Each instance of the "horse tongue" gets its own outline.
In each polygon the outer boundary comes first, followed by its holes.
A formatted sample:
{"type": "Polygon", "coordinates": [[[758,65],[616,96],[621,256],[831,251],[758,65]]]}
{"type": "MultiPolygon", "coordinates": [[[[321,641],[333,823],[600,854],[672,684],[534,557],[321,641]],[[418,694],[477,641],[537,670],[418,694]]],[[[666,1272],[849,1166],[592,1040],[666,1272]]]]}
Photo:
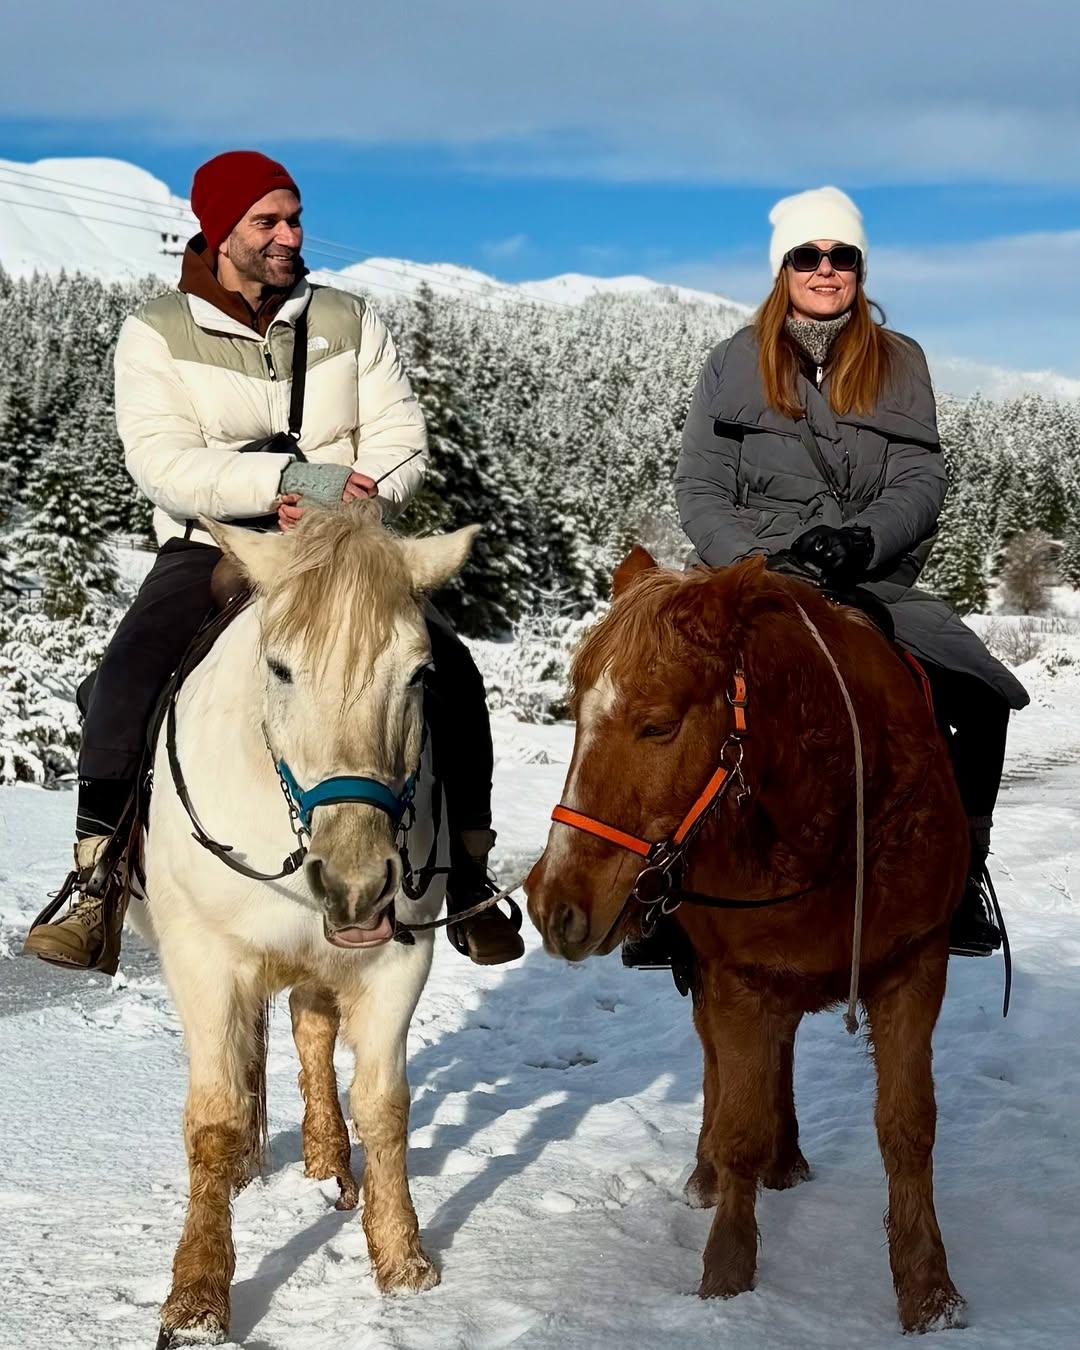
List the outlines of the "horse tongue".
{"type": "Polygon", "coordinates": [[[345,948],[360,948],[380,945],[390,940],[392,936],[392,928],[388,912],[383,911],[370,927],[351,926],[335,930],[327,934],[329,941],[334,945],[345,948]]]}

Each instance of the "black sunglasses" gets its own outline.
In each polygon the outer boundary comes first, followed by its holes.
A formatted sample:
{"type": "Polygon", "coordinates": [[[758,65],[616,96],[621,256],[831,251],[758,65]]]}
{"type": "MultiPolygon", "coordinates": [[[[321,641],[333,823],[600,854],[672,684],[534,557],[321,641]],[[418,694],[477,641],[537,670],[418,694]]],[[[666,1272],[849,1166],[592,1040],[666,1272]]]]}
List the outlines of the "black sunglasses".
{"type": "Polygon", "coordinates": [[[840,272],[859,271],[861,264],[861,251],[856,246],[841,244],[834,245],[830,250],[823,250],[814,245],[806,244],[790,250],[783,259],[797,272],[813,272],[818,269],[823,258],[828,258],[833,270],[840,272]]]}

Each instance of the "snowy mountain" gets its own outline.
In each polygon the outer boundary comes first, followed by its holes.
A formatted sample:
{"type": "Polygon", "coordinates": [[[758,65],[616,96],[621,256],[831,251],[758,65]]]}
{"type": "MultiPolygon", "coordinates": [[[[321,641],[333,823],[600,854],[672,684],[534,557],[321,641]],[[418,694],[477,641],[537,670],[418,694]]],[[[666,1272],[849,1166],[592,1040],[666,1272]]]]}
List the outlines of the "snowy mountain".
{"type": "MultiPolygon", "coordinates": [[[[45,159],[32,164],[0,160],[0,265],[13,277],[35,272],[80,271],[112,282],[153,275],[173,282],[184,242],[198,228],[187,202],[150,173],[127,162],[106,158],[45,159]]],[[[600,297],[631,298],[655,304],[686,304],[722,310],[726,318],[750,315],[750,307],[711,292],[667,284],[636,275],[606,278],[570,273],[546,279],[509,284],[472,268],[449,263],[423,263],[378,256],[349,264],[346,249],[309,235],[304,250],[316,280],[381,297],[413,295],[423,283],[437,293],[480,307],[532,302],[556,306],[575,306],[600,297]]],[[[1060,399],[1080,399],[1080,381],[1049,371],[1018,371],[956,358],[931,356],[931,364],[938,390],[963,398],[978,390],[991,399],[1006,399],[1029,391],[1060,399]]]]}
{"type": "Polygon", "coordinates": [[[83,159],[46,159],[30,165],[0,159],[0,263],[10,276],[23,276],[38,272],[81,271],[108,281],[130,280],[154,274],[170,281],[177,275],[177,252],[196,227],[187,201],[172,194],[164,183],[139,167],[115,159],[87,158],[83,159]]]}
{"type": "MultiPolygon", "coordinates": [[[[177,275],[179,252],[197,226],[188,203],[148,172],[124,161],[103,158],[47,159],[30,165],[0,159],[0,264],[12,277],[67,269],[113,281],[153,275],[172,281],[177,275]]],[[[713,293],[671,286],[638,276],[603,278],[570,274],[536,282],[507,283],[474,269],[447,263],[419,263],[377,256],[341,267],[323,266],[324,260],[340,259],[349,251],[311,236],[304,249],[316,280],[358,288],[375,296],[412,294],[426,283],[434,292],[478,304],[516,303],[527,300],[555,305],[578,304],[597,296],[629,296],[661,303],[679,301],[749,312],[746,308],[713,293]]]]}

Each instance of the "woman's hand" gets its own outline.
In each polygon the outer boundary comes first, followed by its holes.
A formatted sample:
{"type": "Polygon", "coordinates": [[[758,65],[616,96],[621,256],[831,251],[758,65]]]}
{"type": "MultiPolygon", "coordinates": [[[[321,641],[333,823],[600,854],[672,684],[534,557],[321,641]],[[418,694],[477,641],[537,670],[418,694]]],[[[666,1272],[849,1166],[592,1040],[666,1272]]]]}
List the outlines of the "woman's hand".
{"type": "Polygon", "coordinates": [[[803,565],[817,569],[825,582],[835,586],[852,586],[865,578],[874,554],[874,544],[871,531],[864,527],[835,527],[819,525],[807,530],[793,541],[789,552],[803,565]]]}

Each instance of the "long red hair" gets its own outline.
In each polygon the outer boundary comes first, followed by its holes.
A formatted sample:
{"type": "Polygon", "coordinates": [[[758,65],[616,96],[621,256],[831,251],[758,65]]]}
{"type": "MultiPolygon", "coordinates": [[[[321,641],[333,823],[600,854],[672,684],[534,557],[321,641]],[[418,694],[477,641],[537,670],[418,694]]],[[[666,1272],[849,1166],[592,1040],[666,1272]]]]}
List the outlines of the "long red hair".
{"type": "MultiPolygon", "coordinates": [[[[883,313],[880,322],[875,319],[869,302],[860,284],[851,312],[851,319],[835,339],[825,366],[830,378],[829,395],[832,408],[838,415],[849,412],[868,413],[878,404],[889,375],[895,340],[885,328],[883,313]]],[[[766,400],[771,407],[794,420],[802,419],[805,411],[797,400],[797,378],[800,362],[800,350],[784,326],[790,310],[787,267],[781,270],[771,292],[755,315],[754,324],[758,340],[760,369],[766,400]]]]}

